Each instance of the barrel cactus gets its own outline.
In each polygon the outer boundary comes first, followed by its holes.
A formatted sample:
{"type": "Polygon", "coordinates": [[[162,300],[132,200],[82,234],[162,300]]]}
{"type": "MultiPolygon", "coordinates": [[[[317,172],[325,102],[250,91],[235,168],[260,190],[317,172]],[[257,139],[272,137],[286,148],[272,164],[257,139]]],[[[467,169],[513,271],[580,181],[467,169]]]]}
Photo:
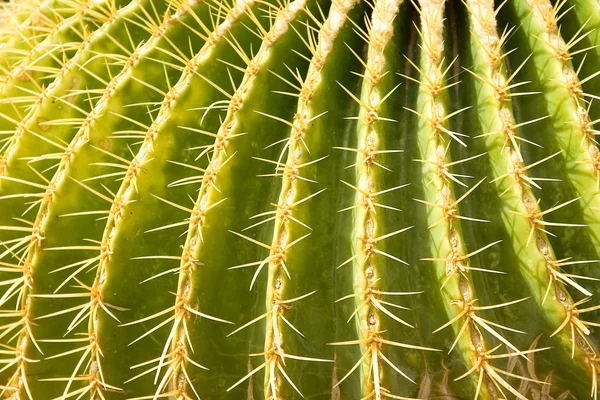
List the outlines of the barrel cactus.
{"type": "Polygon", "coordinates": [[[600,7],[597,0],[463,0],[133,0],[13,0],[0,6],[0,398],[30,400],[71,399],[377,399],[598,399],[600,303],[600,153],[594,125],[600,120],[600,7]]]}

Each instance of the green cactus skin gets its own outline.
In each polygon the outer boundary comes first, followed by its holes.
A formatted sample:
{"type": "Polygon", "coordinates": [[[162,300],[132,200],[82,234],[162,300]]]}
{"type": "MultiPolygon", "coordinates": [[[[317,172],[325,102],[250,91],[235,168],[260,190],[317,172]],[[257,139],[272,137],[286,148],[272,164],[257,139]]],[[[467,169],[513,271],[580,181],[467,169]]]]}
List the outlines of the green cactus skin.
{"type": "Polygon", "coordinates": [[[596,0],[508,0],[501,4],[488,0],[373,0],[152,0],[121,1],[22,0],[0,4],[0,398],[38,400],[63,399],[469,399],[598,399],[598,361],[600,225],[600,156],[595,127],[599,119],[600,9],[596,0]]]}

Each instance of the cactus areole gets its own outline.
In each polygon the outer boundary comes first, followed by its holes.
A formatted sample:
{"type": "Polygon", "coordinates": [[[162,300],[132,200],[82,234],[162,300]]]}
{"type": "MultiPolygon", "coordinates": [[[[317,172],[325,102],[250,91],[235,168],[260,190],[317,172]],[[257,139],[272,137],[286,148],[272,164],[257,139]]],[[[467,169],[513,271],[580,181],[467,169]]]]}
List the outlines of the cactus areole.
{"type": "Polygon", "coordinates": [[[595,0],[52,0],[11,0],[0,3],[0,399],[27,400],[208,400],[360,400],[415,399],[598,400],[600,362],[600,146],[595,138],[600,120],[600,4],[595,0]]]}

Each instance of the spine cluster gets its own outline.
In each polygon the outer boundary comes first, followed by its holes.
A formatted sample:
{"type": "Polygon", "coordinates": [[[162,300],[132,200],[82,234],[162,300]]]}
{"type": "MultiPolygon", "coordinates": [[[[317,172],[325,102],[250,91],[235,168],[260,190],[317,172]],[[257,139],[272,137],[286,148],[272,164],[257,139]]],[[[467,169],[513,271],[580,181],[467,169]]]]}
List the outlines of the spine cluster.
{"type": "MultiPolygon", "coordinates": [[[[0,64],[0,73],[9,72],[19,59],[28,54],[29,50],[34,48],[61,25],[67,18],[58,10],[51,10],[52,0],[32,0],[34,1],[10,2],[0,8],[0,22],[2,22],[0,33],[0,56],[2,56],[0,64]]],[[[74,2],[74,9],[81,9],[81,4],[74,2]]]]}
{"type": "Polygon", "coordinates": [[[107,0],[13,0],[0,8],[0,325],[0,397],[17,400],[49,397],[102,400],[114,397],[188,400],[220,395],[271,400],[319,396],[373,400],[474,395],[475,400],[586,397],[597,398],[598,352],[592,333],[600,323],[583,315],[600,309],[586,304],[595,292],[579,282],[597,279],[565,272],[565,266],[592,262],[558,258],[561,249],[584,248],[570,232],[560,237],[549,229],[584,225],[547,221],[548,214],[570,205],[589,226],[585,237],[598,251],[600,156],[590,103],[599,96],[583,92],[600,71],[580,80],[571,58],[592,49],[573,50],[585,38],[597,42],[583,27],[566,43],[558,26],[565,0],[554,6],[547,0],[516,0],[508,5],[526,35],[512,35],[516,28],[498,31],[495,0],[464,0],[470,29],[453,26],[450,46],[445,43],[445,16],[457,22],[446,0],[420,0],[410,5],[400,0],[107,0]],[[537,197],[541,182],[555,179],[535,177],[530,170],[561,154],[568,183],[551,197],[574,191],[582,196],[543,210],[537,197]],[[452,118],[466,110],[452,104],[475,99],[486,153],[453,160],[470,143],[467,135],[454,131],[452,118]],[[545,104],[512,106],[521,91],[520,71],[534,75],[544,90],[545,104]],[[385,201],[404,187],[396,178],[413,184],[417,204],[406,218],[385,201]],[[454,166],[479,158],[479,166],[492,171],[491,186],[465,184],[471,176],[453,173],[454,166]],[[513,345],[513,333],[526,334],[486,316],[518,321],[541,334],[525,352],[513,345]],[[532,56],[509,74],[503,47],[513,39],[534,49],[532,56]],[[386,165],[403,144],[420,154],[395,172],[386,165]],[[563,151],[529,164],[527,145],[560,147],[563,151]],[[548,117],[553,129],[529,141],[521,128],[548,117]],[[408,309],[390,298],[421,294],[408,323],[396,310],[408,309]],[[500,252],[476,256],[501,241],[481,246],[482,237],[499,234],[507,238],[500,252]],[[493,222],[462,215],[477,208],[491,211],[493,222]],[[549,116],[518,123],[518,117],[547,107],[549,116]],[[509,270],[512,287],[489,290],[509,270]],[[399,283],[433,289],[426,292],[400,292],[399,283]],[[523,299],[488,304],[523,289],[523,299]],[[353,304],[339,322],[335,303],[353,304]],[[338,180],[349,153],[351,178],[338,180]],[[478,188],[487,206],[466,199],[478,188]],[[426,346],[434,341],[450,350],[448,356],[426,346]],[[398,75],[419,85],[400,90],[398,75]],[[160,278],[173,275],[169,290],[160,290],[160,278]],[[227,336],[214,323],[237,324],[227,336]],[[498,310],[532,298],[513,313],[498,310]],[[405,220],[426,221],[423,228],[405,227],[405,220]],[[474,67],[455,64],[466,52],[474,67]],[[489,229],[468,229],[471,223],[490,222],[489,229]],[[260,251],[259,261],[245,263],[245,255],[260,251]],[[470,74],[478,79],[447,91],[470,74]],[[398,73],[395,67],[418,71],[419,77],[398,73]],[[344,109],[357,109],[347,122],[342,121],[344,109]],[[425,250],[434,253],[408,269],[425,250]],[[291,96],[272,105],[272,94],[291,96]],[[224,271],[251,268],[247,275],[224,271]],[[331,214],[343,202],[345,214],[331,214]],[[419,62],[402,57],[417,52],[419,62]],[[266,291],[256,303],[255,289],[266,291]],[[265,161],[275,169],[264,175],[265,161]],[[476,94],[462,92],[473,85],[476,94]]]}

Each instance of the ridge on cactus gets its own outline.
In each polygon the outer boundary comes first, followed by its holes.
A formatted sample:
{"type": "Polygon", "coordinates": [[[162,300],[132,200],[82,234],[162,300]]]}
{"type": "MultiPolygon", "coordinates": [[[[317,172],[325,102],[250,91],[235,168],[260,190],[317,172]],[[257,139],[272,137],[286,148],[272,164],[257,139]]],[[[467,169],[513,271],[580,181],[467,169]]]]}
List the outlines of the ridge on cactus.
{"type": "Polygon", "coordinates": [[[600,4],[595,0],[31,0],[0,1],[0,399],[27,400],[199,399],[332,400],[443,399],[598,400],[600,357],[600,147],[595,137],[600,131],[600,4]]]}

